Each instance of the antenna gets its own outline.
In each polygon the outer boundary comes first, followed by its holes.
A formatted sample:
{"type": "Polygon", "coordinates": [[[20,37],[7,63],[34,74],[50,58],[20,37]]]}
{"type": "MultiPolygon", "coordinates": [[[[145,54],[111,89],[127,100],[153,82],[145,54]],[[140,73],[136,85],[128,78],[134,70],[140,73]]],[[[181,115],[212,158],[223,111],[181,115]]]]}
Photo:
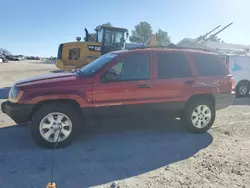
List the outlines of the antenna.
{"type": "Polygon", "coordinates": [[[202,44],[203,44],[209,40],[213,37],[217,35],[233,24],[233,22],[229,24],[224,27],[220,30],[214,34],[210,35],[207,39],[202,42],[202,44]]]}
{"type": "Polygon", "coordinates": [[[200,40],[205,39],[205,37],[206,37],[210,34],[216,30],[220,27],[222,26],[220,25],[210,31],[204,35],[198,38],[197,39],[194,43],[198,43],[200,40]]]}

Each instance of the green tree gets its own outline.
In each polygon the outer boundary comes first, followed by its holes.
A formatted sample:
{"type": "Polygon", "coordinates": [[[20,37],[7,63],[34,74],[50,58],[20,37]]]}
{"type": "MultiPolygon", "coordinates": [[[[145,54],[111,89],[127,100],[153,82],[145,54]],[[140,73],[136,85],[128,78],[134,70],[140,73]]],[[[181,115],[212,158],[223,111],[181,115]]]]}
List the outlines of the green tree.
{"type": "Polygon", "coordinates": [[[144,43],[151,37],[152,33],[152,29],[151,25],[147,22],[141,22],[133,28],[135,29],[131,31],[133,32],[132,33],[129,39],[130,39],[131,42],[139,42],[144,43]]]}
{"type": "Polygon", "coordinates": [[[113,27],[111,23],[109,22],[105,23],[101,25],[104,26],[113,27]]]}
{"type": "Polygon", "coordinates": [[[205,38],[203,35],[201,35],[195,40],[206,40],[206,36],[205,38]]]}
{"type": "Polygon", "coordinates": [[[158,45],[167,46],[169,43],[170,45],[171,40],[170,42],[170,37],[169,37],[167,32],[160,29],[159,29],[156,34],[156,37],[158,45]]]}
{"type": "Polygon", "coordinates": [[[213,36],[209,39],[210,41],[221,42],[221,38],[218,38],[217,36],[213,36]]]}

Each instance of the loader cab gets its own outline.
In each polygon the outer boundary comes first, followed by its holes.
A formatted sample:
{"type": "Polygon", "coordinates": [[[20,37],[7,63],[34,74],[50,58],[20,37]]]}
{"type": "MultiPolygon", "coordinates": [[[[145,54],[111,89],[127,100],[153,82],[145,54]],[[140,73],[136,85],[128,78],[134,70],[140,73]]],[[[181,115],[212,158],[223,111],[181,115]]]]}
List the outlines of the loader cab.
{"type": "Polygon", "coordinates": [[[112,51],[120,50],[124,48],[125,41],[128,36],[128,30],[123,28],[110,27],[106,26],[100,26],[95,29],[98,43],[101,43],[101,51],[102,55],[112,51]]]}
{"type": "Polygon", "coordinates": [[[69,71],[80,68],[88,64],[102,55],[103,55],[112,51],[120,50],[124,48],[125,41],[128,36],[128,30],[123,28],[110,27],[104,26],[99,26],[95,29],[95,33],[88,33],[88,29],[85,29],[85,34],[84,41],[81,40],[81,37],[76,37],[76,41],[72,42],[64,43],[60,44],[58,50],[58,54],[56,62],[56,67],[62,70],[69,71]]]}

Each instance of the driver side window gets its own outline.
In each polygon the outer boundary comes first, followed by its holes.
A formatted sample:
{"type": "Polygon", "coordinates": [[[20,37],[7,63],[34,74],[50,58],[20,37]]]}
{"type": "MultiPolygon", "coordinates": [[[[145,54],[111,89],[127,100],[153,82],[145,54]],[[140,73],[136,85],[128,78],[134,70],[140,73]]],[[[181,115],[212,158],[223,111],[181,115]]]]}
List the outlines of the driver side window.
{"type": "Polygon", "coordinates": [[[101,81],[102,82],[121,82],[130,81],[149,80],[150,78],[150,56],[147,54],[133,54],[121,60],[110,69],[102,76],[101,81]]]}

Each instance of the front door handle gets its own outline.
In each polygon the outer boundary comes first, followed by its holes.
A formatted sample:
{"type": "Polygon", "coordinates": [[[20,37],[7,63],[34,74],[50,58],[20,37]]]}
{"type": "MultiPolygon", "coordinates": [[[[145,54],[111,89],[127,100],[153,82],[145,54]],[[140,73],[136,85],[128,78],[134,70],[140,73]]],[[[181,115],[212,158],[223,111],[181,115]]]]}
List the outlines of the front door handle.
{"type": "Polygon", "coordinates": [[[191,85],[195,84],[195,80],[189,80],[184,83],[187,85],[191,85]]]}
{"type": "Polygon", "coordinates": [[[139,84],[138,83],[137,88],[151,88],[151,84],[139,84]]]}

